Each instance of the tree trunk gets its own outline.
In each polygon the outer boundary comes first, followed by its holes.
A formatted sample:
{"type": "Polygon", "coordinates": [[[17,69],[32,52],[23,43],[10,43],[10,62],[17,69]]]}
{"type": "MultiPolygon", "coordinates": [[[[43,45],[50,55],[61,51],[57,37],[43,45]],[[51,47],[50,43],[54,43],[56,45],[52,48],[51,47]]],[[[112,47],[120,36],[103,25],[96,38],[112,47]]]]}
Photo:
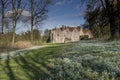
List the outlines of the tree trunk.
{"type": "Polygon", "coordinates": [[[32,42],[33,40],[33,33],[34,21],[34,0],[31,0],[31,29],[30,38],[32,42]]]}
{"type": "Polygon", "coordinates": [[[119,39],[120,37],[120,0],[117,0],[117,5],[118,17],[118,22],[119,34],[119,39]]]}
{"type": "Polygon", "coordinates": [[[3,16],[2,14],[2,34],[4,34],[4,12],[2,12],[3,16]]]}
{"type": "Polygon", "coordinates": [[[32,42],[33,40],[33,28],[34,24],[33,26],[33,20],[31,20],[31,31],[30,36],[32,42]]]}
{"type": "Polygon", "coordinates": [[[2,34],[4,34],[4,17],[5,19],[4,14],[5,5],[4,1],[0,1],[2,2],[2,34]]]}
{"type": "Polygon", "coordinates": [[[105,0],[106,6],[107,14],[109,18],[110,28],[110,39],[115,39],[117,36],[117,34],[118,32],[117,33],[118,29],[116,23],[116,16],[114,8],[114,4],[112,3],[115,1],[111,0],[113,1],[107,0],[105,0]]]}
{"type": "Polygon", "coordinates": [[[118,21],[117,25],[118,29],[118,36],[119,34],[118,38],[120,39],[120,13],[118,17],[119,18],[118,21]]]}
{"type": "Polygon", "coordinates": [[[15,40],[16,28],[16,23],[17,22],[13,21],[13,28],[12,41],[12,47],[14,47],[15,40]]]}
{"type": "Polygon", "coordinates": [[[115,18],[113,14],[113,17],[112,15],[110,16],[109,14],[110,27],[110,39],[115,39],[117,34],[117,26],[115,22],[115,18]]]}

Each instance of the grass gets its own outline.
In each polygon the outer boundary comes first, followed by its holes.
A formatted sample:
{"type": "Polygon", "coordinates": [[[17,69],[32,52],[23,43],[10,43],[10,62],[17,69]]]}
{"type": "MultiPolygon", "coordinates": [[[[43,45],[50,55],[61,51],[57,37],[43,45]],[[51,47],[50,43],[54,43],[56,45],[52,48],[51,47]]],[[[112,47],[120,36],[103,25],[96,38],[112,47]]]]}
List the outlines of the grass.
{"type": "Polygon", "coordinates": [[[52,47],[52,45],[49,47],[41,48],[36,50],[32,50],[27,53],[26,53],[23,55],[22,55],[18,53],[18,56],[16,57],[10,58],[8,55],[7,60],[3,61],[2,62],[0,66],[0,80],[45,80],[51,78],[53,78],[53,76],[54,75],[50,74],[50,69],[53,68],[54,64],[53,65],[54,58],[53,60],[53,55],[55,55],[55,54],[60,52],[61,48],[65,47],[65,46],[61,44],[58,44],[54,45],[52,47]],[[47,79],[46,77],[47,75],[47,79]]]}
{"type": "Polygon", "coordinates": [[[10,58],[9,55],[7,59],[8,60],[2,61],[2,63],[0,66],[0,80],[120,80],[120,41],[103,42],[99,41],[91,41],[87,40],[89,41],[83,41],[67,44],[49,44],[49,47],[46,47],[35,50],[32,50],[23,55],[19,54],[15,57],[10,58]]]}

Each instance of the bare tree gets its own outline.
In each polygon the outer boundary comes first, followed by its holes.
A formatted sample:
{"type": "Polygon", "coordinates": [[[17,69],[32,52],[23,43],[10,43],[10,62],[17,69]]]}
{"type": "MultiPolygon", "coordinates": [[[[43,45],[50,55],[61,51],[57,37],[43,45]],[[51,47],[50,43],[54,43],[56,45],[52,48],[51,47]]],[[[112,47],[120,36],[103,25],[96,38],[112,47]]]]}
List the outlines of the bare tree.
{"type": "Polygon", "coordinates": [[[12,15],[10,17],[12,21],[13,30],[12,39],[12,47],[14,45],[15,39],[16,29],[17,21],[18,21],[20,17],[24,7],[25,7],[22,2],[22,0],[11,0],[11,3],[12,9],[13,10],[9,11],[12,15]]]}
{"type": "Polygon", "coordinates": [[[32,42],[33,38],[33,31],[34,27],[38,25],[39,23],[40,25],[40,22],[46,18],[46,13],[48,12],[47,9],[48,4],[52,3],[51,2],[51,0],[28,0],[30,8],[30,10],[29,10],[31,14],[30,22],[31,24],[31,32],[30,37],[32,42]]]}
{"type": "MultiPolygon", "coordinates": [[[[7,8],[9,3],[9,0],[0,0],[0,13],[1,15],[0,14],[1,30],[2,32],[1,32],[2,34],[0,35],[0,40],[2,40],[2,41],[0,41],[0,43],[2,43],[3,40],[2,38],[6,36],[3,35],[4,34],[4,28],[6,24],[6,22],[5,22],[5,12],[7,8]]],[[[1,46],[1,50],[3,50],[3,47],[1,46]]],[[[0,59],[1,59],[1,53],[0,53],[0,59]]],[[[1,44],[0,44],[1,45],[1,44]]],[[[1,61],[1,60],[0,60],[1,61]]],[[[1,62],[0,63],[1,63],[1,62]]]]}
{"type": "Polygon", "coordinates": [[[1,17],[0,15],[1,21],[2,26],[1,24],[2,31],[2,35],[4,33],[4,29],[5,21],[5,11],[8,6],[9,2],[9,0],[0,0],[0,9],[1,17]]]}

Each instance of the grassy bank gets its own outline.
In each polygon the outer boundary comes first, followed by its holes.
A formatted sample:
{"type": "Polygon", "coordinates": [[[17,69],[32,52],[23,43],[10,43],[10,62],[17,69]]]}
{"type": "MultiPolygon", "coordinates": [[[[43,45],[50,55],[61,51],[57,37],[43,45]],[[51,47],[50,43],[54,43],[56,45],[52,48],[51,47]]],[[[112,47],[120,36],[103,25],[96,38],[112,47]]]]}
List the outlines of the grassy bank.
{"type": "Polygon", "coordinates": [[[52,46],[52,45],[49,47],[39,49],[30,51],[27,53],[23,55],[22,55],[18,53],[18,57],[15,57],[11,58],[8,56],[7,60],[3,61],[2,62],[0,66],[0,80],[37,80],[41,79],[39,80],[44,80],[51,77],[52,79],[53,75],[51,75],[49,69],[52,68],[53,68],[54,64],[50,63],[53,61],[54,61],[53,56],[54,55],[57,53],[59,53],[62,47],[63,49],[64,45],[58,44],[57,44],[55,45],[52,46]]]}
{"type": "Polygon", "coordinates": [[[20,54],[19,53],[17,57],[10,58],[9,56],[6,61],[2,61],[2,65],[0,65],[0,80],[120,80],[120,41],[103,42],[93,41],[79,41],[81,42],[72,43],[65,45],[67,44],[55,44],[48,47],[42,48],[35,50],[30,51],[27,53],[22,55],[20,54]]]}
{"type": "Polygon", "coordinates": [[[113,41],[109,42],[101,41],[102,42],[94,41],[80,41],[82,42],[74,43],[72,48],[67,48],[63,56],[61,57],[57,57],[56,60],[56,67],[54,69],[55,72],[53,73],[57,73],[56,76],[57,79],[60,80],[120,80],[120,41],[113,41]]]}

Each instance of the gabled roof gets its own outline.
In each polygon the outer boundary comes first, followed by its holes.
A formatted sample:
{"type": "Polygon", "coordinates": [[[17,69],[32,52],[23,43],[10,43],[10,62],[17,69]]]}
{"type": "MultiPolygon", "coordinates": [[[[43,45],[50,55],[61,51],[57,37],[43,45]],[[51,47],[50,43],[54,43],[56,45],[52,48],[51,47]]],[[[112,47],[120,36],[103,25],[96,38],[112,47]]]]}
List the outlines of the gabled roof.
{"type": "Polygon", "coordinates": [[[82,27],[78,26],[75,28],[79,31],[82,29],[80,28],[82,27]]]}
{"type": "Polygon", "coordinates": [[[62,31],[66,30],[66,27],[61,27],[60,30],[62,31]]]}
{"type": "Polygon", "coordinates": [[[69,30],[70,31],[72,32],[75,28],[76,27],[67,27],[69,30]]]}
{"type": "Polygon", "coordinates": [[[59,28],[55,28],[51,30],[56,30],[61,29],[59,30],[63,31],[68,29],[71,33],[74,29],[77,29],[79,32],[81,28],[80,26],[75,27],[71,27],[67,26],[69,27],[65,26],[63,26],[59,28]]]}

